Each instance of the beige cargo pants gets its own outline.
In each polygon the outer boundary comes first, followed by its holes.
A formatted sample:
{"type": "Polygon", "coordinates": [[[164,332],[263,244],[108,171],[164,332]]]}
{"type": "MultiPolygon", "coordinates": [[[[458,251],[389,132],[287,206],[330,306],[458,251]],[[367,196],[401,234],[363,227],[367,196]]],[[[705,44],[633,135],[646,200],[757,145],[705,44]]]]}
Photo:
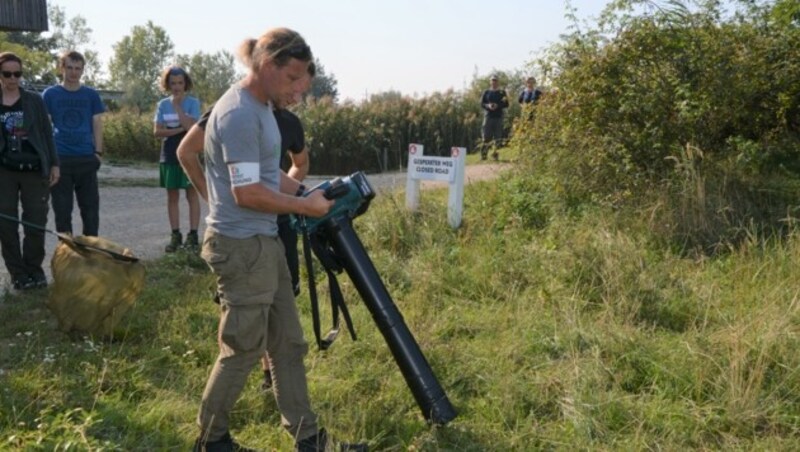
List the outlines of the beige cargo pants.
{"type": "Polygon", "coordinates": [[[308,350],[308,345],[304,338],[295,302],[290,274],[286,262],[283,246],[278,238],[262,235],[244,239],[234,239],[207,229],[203,244],[202,256],[217,277],[217,289],[220,296],[221,314],[219,326],[219,341],[220,351],[206,385],[197,420],[203,436],[209,441],[217,440],[229,430],[229,414],[240,394],[252,369],[266,350],[270,356],[276,401],[282,417],[282,425],[296,438],[304,438],[317,433],[317,415],[311,410],[303,359],[308,350]]]}

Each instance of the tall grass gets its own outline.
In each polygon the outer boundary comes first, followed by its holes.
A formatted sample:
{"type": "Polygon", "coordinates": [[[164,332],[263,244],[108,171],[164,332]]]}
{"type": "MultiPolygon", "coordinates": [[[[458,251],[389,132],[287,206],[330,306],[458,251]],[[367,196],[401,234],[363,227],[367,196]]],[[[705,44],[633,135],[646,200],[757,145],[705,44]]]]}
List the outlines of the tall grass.
{"type": "MultiPolygon", "coordinates": [[[[464,147],[473,152],[479,144],[482,113],[480,106],[480,95],[472,92],[456,92],[451,90],[418,99],[394,93],[373,96],[361,104],[347,103],[337,104],[328,97],[316,100],[309,98],[308,102],[293,109],[303,122],[312,162],[311,173],[320,175],[347,174],[355,171],[380,172],[401,170],[406,166],[408,145],[413,142],[425,145],[427,155],[448,155],[451,147],[464,147]]],[[[110,155],[114,160],[156,162],[160,154],[160,142],[153,135],[152,113],[141,114],[127,111],[106,114],[104,130],[104,143],[110,155]]],[[[507,122],[510,128],[520,108],[514,104],[509,110],[507,122]]]]}
{"type": "MultiPolygon", "coordinates": [[[[800,262],[800,233],[796,225],[796,164],[797,64],[797,29],[769,20],[769,5],[756,5],[724,24],[712,3],[692,14],[677,1],[644,17],[630,17],[625,8],[640,2],[624,1],[611,4],[603,29],[569,35],[554,51],[555,89],[537,105],[535,117],[518,121],[513,146],[520,159],[518,172],[466,188],[463,227],[453,231],[447,224],[444,191],[426,192],[418,213],[405,212],[402,192],[380,196],[354,224],[387,287],[460,415],[443,429],[426,426],[384,342],[351,284],[341,277],[360,340],[342,339],[328,352],[311,351],[306,359],[312,401],[335,437],[368,442],[372,450],[786,450],[800,450],[800,284],[794,276],[800,262]]],[[[194,419],[204,383],[216,353],[217,306],[210,302],[212,278],[196,257],[179,255],[148,263],[148,286],[112,342],[62,335],[44,307],[44,292],[5,296],[0,309],[0,445],[10,449],[53,450],[167,450],[188,448],[197,432],[194,419]]],[[[433,151],[476,130],[471,96],[446,94],[417,102],[395,96],[379,97],[361,107],[309,104],[310,142],[325,151],[311,160],[338,173],[370,168],[397,146],[398,167],[407,142],[420,141],[433,151]]],[[[291,449],[272,398],[259,390],[259,373],[254,371],[231,417],[235,436],[250,446],[275,450],[291,449]]],[[[306,293],[298,301],[306,332],[310,327],[306,293]]]]}
{"type": "MultiPolygon", "coordinates": [[[[360,339],[341,338],[328,352],[311,351],[306,360],[313,403],[329,430],[342,439],[368,441],[372,450],[692,449],[795,450],[800,446],[799,284],[793,276],[800,261],[800,236],[793,229],[784,240],[767,240],[754,233],[729,252],[713,258],[690,259],[664,245],[645,227],[621,226],[612,213],[601,208],[547,216],[546,223],[522,222],[530,207],[521,201],[511,209],[503,199],[523,183],[511,176],[508,180],[472,184],[466,190],[464,226],[456,231],[447,226],[444,191],[425,192],[419,213],[405,212],[402,192],[377,198],[355,226],[388,289],[460,415],[445,428],[427,427],[381,336],[345,275],[340,278],[360,339]]],[[[39,450],[187,450],[196,433],[194,419],[205,380],[216,353],[217,306],[211,302],[212,277],[195,257],[179,255],[148,263],[148,286],[111,342],[60,334],[44,306],[44,292],[6,296],[0,308],[5,323],[0,333],[0,443],[5,448],[39,450]]],[[[233,412],[234,435],[246,444],[268,450],[288,450],[291,438],[281,430],[274,401],[259,389],[259,372],[254,372],[233,412]]],[[[311,334],[306,289],[298,300],[305,329],[311,334]]]]}

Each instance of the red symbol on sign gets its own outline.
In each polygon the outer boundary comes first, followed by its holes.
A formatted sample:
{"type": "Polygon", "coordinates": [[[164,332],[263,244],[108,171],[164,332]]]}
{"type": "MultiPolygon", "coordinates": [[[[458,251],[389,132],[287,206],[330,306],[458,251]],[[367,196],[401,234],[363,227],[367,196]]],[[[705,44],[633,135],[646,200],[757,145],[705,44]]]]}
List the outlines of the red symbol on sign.
{"type": "Polygon", "coordinates": [[[455,158],[459,156],[459,148],[455,147],[454,147],[452,148],[451,149],[451,156],[455,158]]]}
{"type": "Polygon", "coordinates": [[[411,154],[415,154],[417,150],[416,145],[410,145],[409,148],[409,153],[411,154]]]}

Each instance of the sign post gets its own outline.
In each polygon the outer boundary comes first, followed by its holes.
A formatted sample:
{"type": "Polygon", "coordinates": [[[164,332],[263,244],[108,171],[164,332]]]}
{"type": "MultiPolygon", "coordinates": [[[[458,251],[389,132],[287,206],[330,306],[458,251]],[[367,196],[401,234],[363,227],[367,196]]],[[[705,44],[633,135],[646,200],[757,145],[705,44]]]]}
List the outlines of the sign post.
{"type": "Polygon", "coordinates": [[[462,219],[464,191],[465,169],[466,148],[462,147],[451,147],[451,158],[454,163],[454,181],[450,183],[448,203],[448,221],[452,229],[460,227],[462,219]]]}
{"type": "Polygon", "coordinates": [[[423,154],[424,146],[420,144],[410,144],[408,151],[407,179],[406,190],[406,208],[412,211],[417,211],[419,206],[420,183],[418,178],[412,177],[416,170],[412,170],[412,163],[417,156],[421,157],[423,154]]]}
{"type": "Polygon", "coordinates": [[[466,148],[455,147],[451,148],[451,157],[424,156],[424,147],[419,144],[409,144],[406,195],[406,205],[409,210],[415,211],[419,208],[420,180],[431,180],[449,182],[448,221],[451,227],[455,229],[461,226],[463,207],[464,183],[464,175],[466,148]]]}

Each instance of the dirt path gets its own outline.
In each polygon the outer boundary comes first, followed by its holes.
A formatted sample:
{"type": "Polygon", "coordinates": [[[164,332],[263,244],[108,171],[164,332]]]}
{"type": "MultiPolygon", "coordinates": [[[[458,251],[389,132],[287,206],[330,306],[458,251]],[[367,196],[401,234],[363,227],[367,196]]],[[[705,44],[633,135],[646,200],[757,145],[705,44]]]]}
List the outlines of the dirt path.
{"type": "MultiPolygon", "coordinates": [[[[99,175],[101,180],[100,197],[101,201],[100,224],[101,236],[131,249],[137,257],[147,260],[162,257],[170,232],[166,209],[166,192],[162,188],[135,186],[110,186],[108,180],[123,181],[112,185],[136,185],[136,181],[147,181],[148,186],[158,179],[158,170],[154,168],[147,169],[127,167],[117,167],[106,165],[101,168],[99,175]]],[[[406,179],[405,173],[386,173],[380,174],[368,175],[368,179],[378,193],[405,187],[406,179]]],[[[492,179],[510,165],[502,164],[471,165],[466,167],[466,182],[492,179]]],[[[51,279],[49,263],[58,240],[49,233],[46,237],[46,256],[44,266],[49,279],[51,279]]],[[[0,268],[0,295],[10,286],[8,274],[3,264],[0,268]]],[[[181,199],[181,223],[184,234],[187,228],[187,204],[181,199]]],[[[81,230],[81,221],[76,207],[73,216],[73,228],[77,231],[81,230]]],[[[306,184],[312,186],[330,178],[312,176],[307,179],[306,184]]],[[[201,202],[201,238],[204,227],[204,219],[207,214],[207,207],[201,202]]],[[[439,182],[424,181],[423,187],[442,186],[439,182]]],[[[52,212],[49,216],[48,229],[55,230],[52,212]]]]}

